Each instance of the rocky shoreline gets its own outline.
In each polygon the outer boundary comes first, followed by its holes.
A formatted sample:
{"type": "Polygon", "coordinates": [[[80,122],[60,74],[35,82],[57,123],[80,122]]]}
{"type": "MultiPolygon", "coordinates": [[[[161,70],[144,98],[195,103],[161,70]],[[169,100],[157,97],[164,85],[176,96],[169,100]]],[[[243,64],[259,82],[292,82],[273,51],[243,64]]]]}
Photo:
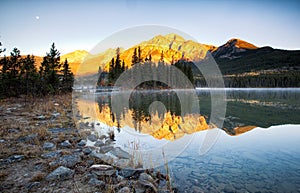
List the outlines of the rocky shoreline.
{"type": "Polygon", "coordinates": [[[126,152],[113,146],[110,134],[100,136],[100,139],[92,134],[81,133],[77,130],[73,121],[73,117],[71,107],[71,95],[48,97],[37,99],[26,99],[26,104],[23,98],[2,100],[0,110],[0,121],[2,122],[0,132],[0,146],[1,150],[0,161],[0,192],[117,192],[121,193],[130,192],[174,192],[169,183],[168,176],[153,170],[145,170],[133,165],[130,155],[126,152]],[[89,145],[89,141],[93,142],[92,146],[89,145]]]}

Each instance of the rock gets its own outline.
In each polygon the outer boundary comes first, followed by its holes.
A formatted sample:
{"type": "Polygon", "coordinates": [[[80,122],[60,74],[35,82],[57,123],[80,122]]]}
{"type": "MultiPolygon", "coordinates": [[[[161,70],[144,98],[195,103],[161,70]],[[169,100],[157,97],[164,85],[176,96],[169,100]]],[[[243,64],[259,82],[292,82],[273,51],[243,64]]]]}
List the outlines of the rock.
{"type": "Polygon", "coordinates": [[[60,150],[58,151],[54,151],[45,153],[41,155],[42,158],[46,159],[50,158],[48,159],[56,158],[60,157],[62,153],[60,150]]]}
{"type": "Polygon", "coordinates": [[[60,114],[60,113],[52,113],[52,115],[55,119],[56,118],[61,115],[60,114]]]}
{"type": "Polygon", "coordinates": [[[97,140],[97,136],[94,134],[92,134],[87,137],[89,141],[90,140],[92,142],[98,141],[97,140]]]}
{"type": "Polygon", "coordinates": [[[40,186],[40,182],[33,182],[31,183],[30,183],[25,187],[29,190],[31,190],[36,188],[40,186]]]}
{"type": "Polygon", "coordinates": [[[83,149],[82,152],[87,155],[91,153],[92,151],[93,150],[89,147],[87,147],[83,149]]]}
{"type": "Polygon", "coordinates": [[[106,139],[108,137],[106,135],[102,135],[98,138],[101,140],[106,139]]]}
{"type": "Polygon", "coordinates": [[[39,120],[45,120],[45,116],[43,115],[39,115],[41,116],[37,116],[36,119],[39,120]]]}
{"type": "Polygon", "coordinates": [[[115,169],[111,166],[109,165],[99,164],[95,164],[97,165],[92,165],[90,168],[91,172],[99,176],[104,176],[102,175],[110,176],[114,174],[115,173],[116,173],[115,169]]]}
{"type": "Polygon", "coordinates": [[[99,147],[106,145],[100,140],[99,140],[95,142],[97,143],[94,144],[94,146],[99,147]]]}
{"type": "Polygon", "coordinates": [[[130,164],[130,160],[128,159],[120,159],[116,161],[115,165],[119,167],[124,168],[128,167],[130,164]]]}
{"type": "Polygon", "coordinates": [[[34,139],[38,137],[38,134],[34,133],[35,134],[31,134],[27,136],[25,136],[18,138],[18,141],[21,142],[33,142],[34,139]]]}
{"type": "Polygon", "coordinates": [[[148,190],[150,190],[152,192],[157,192],[157,188],[150,182],[141,180],[138,180],[137,184],[136,182],[135,191],[137,193],[143,193],[147,191],[148,190]]]}
{"type": "Polygon", "coordinates": [[[68,167],[74,167],[77,163],[81,162],[81,159],[79,155],[75,154],[70,154],[72,155],[65,155],[61,157],[55,161],[50,163],[51,166],[55,166],[58,165],[68,167]]]}
{"type": "Polygon", "coordinates": [[[2,139],[1,138],[0,143],[4,143],[6,141],[2,139]]]}
{"type": "Polygon", "coordinates": [[[91,157],[93,157],[99,159],[104,162],[107,163],[111,164],[112,162],[113,164],[113,158],[111,156],[99,153],[93,152],[92,153],[88,155],[91,157]]]}
{"type": "Polygon", "coordinates": [[[53,134],[56,134],[68,132],[71,132],[73,130],[70,128],[50,128],[47,130],[53,134]]]}
{"type": "MultiPolygon", "coordinates": [[[[117,157],[120,158],[129,159],[133,157],[130,155],[130,154],[123,150],[119,148],[115,148],[111,150],[110,153],[111,153],[117,157]]],[[[101,152],[101,149],[100,150],[101,152]]]]}
{"type": "Polygon", "coordinates": [[[105,182],[99,180],[95,178],[91,178],[88,183],[90,185],[95,186],[99,188],[100,187],[105,187],[105,182]]]}
{"type": "Polygon", "coordinates": [[[47,150],[51,150],[55,149],[55,144],[50,142],[45,142],[43,146],[43,149],[47,150]]]}
{"type": "Polygon", "coordinates": [[[60,166],[48,175],[47,174],[46,179],[47,181],[60,180],[64,180],[72,178],[72,177],[74,174],[75,173],[74,170],[72,170],[63,166],[60,166]]]}
{"type": "Polygon", "coordinates": [[[129,178],[137,174],[139,171],[134,169],[122,169],[117,173],[120,175],[126,178],[129,178]]]}
{"type": "Polygon", "coordinates": [[[82,147],[86,145],[86,140],[81,140],[77,145],[80,147],[82,147]]]}
{"type": "Polygon", "coordinates": [[[63,142],[59,144],[63,147],[64,147],[68,148],[72,146],[72,144],[68,141],[70,140],[66,140],[63,142]]]}
{"type": "Polygon", "coordinates": [[[54,103],[54,106],[59,106],[59,104],[58,103],[54,103]]]}
{"type": "Polygon", "coordinates": [[[8,156],[7,162],[9,163],[18,162],[24,159],[24,155],[13,155],[9,157],[8,156]]]}
{"type": "Polygon", "coordinates": [[[120,189],[117,193],[130,193],[131,191],[129,187],[124,187],[120,189]]]}
{"type": "Polygon", "coordinates": [[[114,149],[112,146],[106,146],[108,145],[100,147],[100,152],[104,154],[105,153],[109,152],[114,149]]]}
{"type": "Polygon", "coordinates": [[[152,182],[155,180],[152,178],[153,177],[148,174],[146,173],[141,173],[139,177],[139,180],[152,182]]]}

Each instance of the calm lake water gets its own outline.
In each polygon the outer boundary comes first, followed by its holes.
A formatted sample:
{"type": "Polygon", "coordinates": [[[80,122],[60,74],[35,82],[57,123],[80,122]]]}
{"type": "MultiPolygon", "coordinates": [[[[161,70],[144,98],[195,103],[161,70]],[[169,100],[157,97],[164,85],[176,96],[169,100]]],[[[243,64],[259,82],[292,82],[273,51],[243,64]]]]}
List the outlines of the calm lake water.
{"type": "Polygon", "coordinates": [[[202,122],[198,126],[200,113],[212,129],[214,125],[210,122],[212,107],[211,95],[213,91],[206,89],[197,89],[195,97],[189,93],[184,97],[185,109],[182,108],[181,99],[177,96],[179,91],[136,91],[129,96],[128,105],[122,103],[114,106],[116,95],[124,96],[122,93],[111,93],[85,94],[76,100],[79,112],[89,122],[96,122],[95,130],[100,133],[107,128],[114,129],[116,136],[116,145],[124,149],[130,149],[131,143],[138,143],[140,151],[145,153],[142,159],[150,165],[158,166],[159,170],[165,170],[165,166],[159,166],[166,159],[170,161],[168,165],[174,186],[178,188],[180,192],[300,192],[300,89],[226,89],[226,96],[227,107],[225,116],[221,118],[224,122],[223,127],[207,130],[202,122]],[[199,154],[199,148],[203,146],[209,135],[211,131],[213,136],[205,153],[199,154]],[[195,107],[195,103],[189,102],[194,100],[196,96],[199,101],[199,109],[195,107]],[[162,156],[162,152],[166,153],[167,158],[162,156]],[[168,151],[173,151],[169,156],[168,151]]]}

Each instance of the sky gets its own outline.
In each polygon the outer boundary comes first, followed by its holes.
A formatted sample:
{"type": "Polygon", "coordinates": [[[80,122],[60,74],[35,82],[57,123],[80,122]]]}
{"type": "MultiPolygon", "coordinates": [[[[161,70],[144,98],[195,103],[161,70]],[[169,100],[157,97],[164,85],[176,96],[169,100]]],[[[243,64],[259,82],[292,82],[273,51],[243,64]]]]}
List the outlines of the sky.
{"type": "Polygon", "coordinates": [[[97,1],[93,0],[84,1],[76,0],[54,0],[48,1],[24,0],[0,0],[0,41],[7,50],[4,54],[8,55],[14,47],[20,48],[22,54],[45,55],[49,50],[53,41],[62,55],[75,50],[85,50],[89,51],[100,42],[118,31],[136,26],[149,25],[157,25],[170,27],[188,34],[201,43],[220,46],[233,37],[245,40],[258,46],[269,46],[284,49],[300,50],[300,1],[292,1],[246,0],[242,1],[230,0],[225,1],[217,0],[172,0],[146,0],[142,1],[132,0],[97,1]]]}

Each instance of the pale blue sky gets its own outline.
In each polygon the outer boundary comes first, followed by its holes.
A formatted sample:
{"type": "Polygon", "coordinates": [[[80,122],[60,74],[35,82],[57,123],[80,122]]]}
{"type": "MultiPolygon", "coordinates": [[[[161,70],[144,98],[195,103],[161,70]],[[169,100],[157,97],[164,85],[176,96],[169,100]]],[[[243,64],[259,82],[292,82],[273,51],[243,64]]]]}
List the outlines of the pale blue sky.
{"type": "Polygon", "coordinates": [[[269,45],[273,47],[287,49],[300,49],[300,1],[261,1],[257,0],[249,1],[238,1],[232,0],[224,1],[218,0],[212,1],[208,0],[202,1],[191,0],[181,1],[152,1],[148,0],[142,1],[129,0],[107,1],[103,1],[89,0],[91,1],[67,0],[38,1],[30,0],[25,1],[9,0],[2,0],[0,3],[0,16],[1,20],[0,29],[0,40],[7,49],[7,56],[13,47],[18,47],[22,54],[27,54],[44,55],[49,49],[52,42],[55,42],[59,51],[63,54],[79,49],[91,50],[96,44],[113,33],[129,27],[149,24],[156,25],[160,25],[172,27],[189,34],[201,43],[212,44],[218,46],[224,43],[232,37],[243,39],[259,46],[269,45]]]}

